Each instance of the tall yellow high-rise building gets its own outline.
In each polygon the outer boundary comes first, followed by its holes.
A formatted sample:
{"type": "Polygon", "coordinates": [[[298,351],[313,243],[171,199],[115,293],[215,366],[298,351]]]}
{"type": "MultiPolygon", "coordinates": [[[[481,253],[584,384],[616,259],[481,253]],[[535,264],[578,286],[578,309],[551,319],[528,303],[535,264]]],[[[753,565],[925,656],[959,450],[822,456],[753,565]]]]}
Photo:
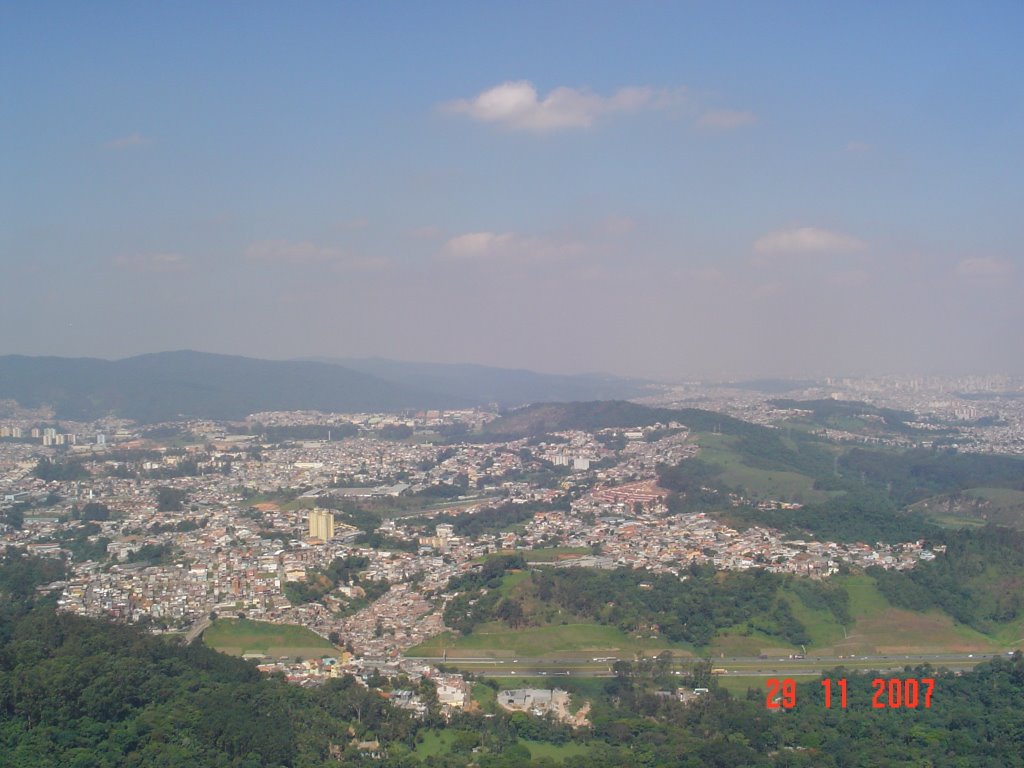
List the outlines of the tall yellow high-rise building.
{"type": "Polygon", "coordinates": [[[333,513],[329,510],[315,508],[310,512],[309,519],[309,533],[310,537],[317,538],[327,542],[334,537],[334,518],[333,513]]]}

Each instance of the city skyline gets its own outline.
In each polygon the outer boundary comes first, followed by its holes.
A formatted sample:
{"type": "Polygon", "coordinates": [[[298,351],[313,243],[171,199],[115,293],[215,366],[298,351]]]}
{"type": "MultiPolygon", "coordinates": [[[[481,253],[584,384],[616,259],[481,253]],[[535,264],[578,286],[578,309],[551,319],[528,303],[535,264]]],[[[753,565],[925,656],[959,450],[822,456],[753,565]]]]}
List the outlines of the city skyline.
{"type": "Polygon", "coordinates": [[[1024,9],[1013,3],[821,7],[807,3],[686,5],[524,4],[514,8],[379,6],[140,7],[107,2],[81,8],[45,3],[0,10],[0,67],[11,74],[0,151],[0,262],[6,286],[0,308],[0,353],[112,357],[183,348],[275,359],[373,356],[573,373],[591,371],[659,378],[903,374],[1024,373],[1024,322],[1019,125],[1024,114],[1017,75],[1024,61],[1016,39],[1024,9]]]}

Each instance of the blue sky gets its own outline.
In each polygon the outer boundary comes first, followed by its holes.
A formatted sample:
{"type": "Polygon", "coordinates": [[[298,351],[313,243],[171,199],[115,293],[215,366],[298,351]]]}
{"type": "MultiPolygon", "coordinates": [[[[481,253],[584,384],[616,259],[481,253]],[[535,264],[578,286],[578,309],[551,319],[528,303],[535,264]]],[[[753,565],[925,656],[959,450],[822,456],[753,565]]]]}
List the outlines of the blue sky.
{"type": "Polygon", "coordinates": [[[959,3],[43,3],[0,4],[0,284],[0,353],[120,356],[165,349],[191,348],[268,357],[365,355],[536,368],[684,377],[884,373],[1024,372],[1024,166],[1023,4],[959,3]]]}

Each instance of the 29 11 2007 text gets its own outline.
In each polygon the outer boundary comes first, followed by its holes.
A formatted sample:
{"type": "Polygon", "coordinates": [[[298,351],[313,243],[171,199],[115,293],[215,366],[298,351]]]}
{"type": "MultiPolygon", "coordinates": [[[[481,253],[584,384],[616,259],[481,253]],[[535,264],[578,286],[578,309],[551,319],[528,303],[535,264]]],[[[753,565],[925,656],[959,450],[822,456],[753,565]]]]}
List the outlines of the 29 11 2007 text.
{"type": "MultiPolygon", "coordinates": [[[[872,682],[871,709],[930,708],[935,687],[935,678],[874,678],[872,682]]],[[[767,693],[764,706],[769,709],[792,709],[797,704],[797,686],[792,678],[771,678],[766,681],[767,693]]],[[[824,691],[824,707],[830,709],[834,707],[846,709],[848,705],[848,690],[846,678],[835,679],[827,678],[820,681],[824,691]]]]}

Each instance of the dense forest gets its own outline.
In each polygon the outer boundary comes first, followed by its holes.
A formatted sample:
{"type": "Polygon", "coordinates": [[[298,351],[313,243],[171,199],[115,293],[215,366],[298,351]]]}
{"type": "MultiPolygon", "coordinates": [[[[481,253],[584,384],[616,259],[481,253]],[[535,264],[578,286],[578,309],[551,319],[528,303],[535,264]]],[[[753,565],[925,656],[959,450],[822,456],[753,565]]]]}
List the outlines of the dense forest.
{"type": "Polygon", "coordinates": [[[672,641],[702,646],[708,644],[721,629],[750,621],[760,630],[795,644],[810,642],[805,629],[793,615],[790,605],[777,594],[784,577],[757,570],[746,572],[718,572],[713,567],[692,565],[683,581],[670,574],[653,574],[625,569],[610,572],[581,569],[548,570],[532,574],[536,596],[580,616],[630,632],[656,633],[672,641]]]}

